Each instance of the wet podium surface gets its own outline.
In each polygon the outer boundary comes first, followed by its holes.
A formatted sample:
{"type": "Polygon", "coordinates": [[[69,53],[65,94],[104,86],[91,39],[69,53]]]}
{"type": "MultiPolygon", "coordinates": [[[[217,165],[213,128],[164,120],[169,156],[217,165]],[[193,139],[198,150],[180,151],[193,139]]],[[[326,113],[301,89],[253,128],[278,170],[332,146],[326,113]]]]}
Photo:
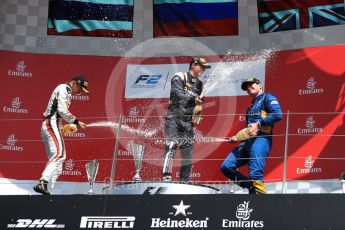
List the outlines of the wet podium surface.
{"type": "Polygon", "coordinates": [[[134,182],[128,183],[118,184],[114,186],[112,194],[135,194],[139,195],[144,194],[150,195],[155,194],[219,194],[220,190],[212,187],[198,184],[183,183],[165,182],[150,182],[144,181],[146,182],[134,182]]]}

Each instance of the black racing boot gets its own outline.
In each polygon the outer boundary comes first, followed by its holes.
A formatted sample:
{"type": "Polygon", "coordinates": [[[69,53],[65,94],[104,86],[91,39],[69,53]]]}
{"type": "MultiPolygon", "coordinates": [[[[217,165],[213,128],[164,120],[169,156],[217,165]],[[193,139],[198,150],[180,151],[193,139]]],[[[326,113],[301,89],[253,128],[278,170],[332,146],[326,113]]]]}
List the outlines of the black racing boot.
{"type": "Polygon", "coordinates": [[[34,191],[38,193],[40,193],[44,195],[51,195],[51,194],[48,190],[48,182],[44,180],[40,180],[38,184],[33,187],[34,191]]]}

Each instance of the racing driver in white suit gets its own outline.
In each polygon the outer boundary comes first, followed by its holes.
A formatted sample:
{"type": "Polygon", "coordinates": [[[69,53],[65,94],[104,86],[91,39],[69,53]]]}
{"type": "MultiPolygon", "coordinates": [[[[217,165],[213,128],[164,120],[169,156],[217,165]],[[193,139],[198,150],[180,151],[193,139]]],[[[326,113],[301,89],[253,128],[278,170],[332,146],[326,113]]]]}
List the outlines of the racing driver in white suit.
{"type": "Polygon", "coordinates": [[[66,152],[63,138],[61,134],[62,123],[62,119],[71,124],[75,124],[78,129],[82,129],[86,127],[86,124],[80,121],[68,110],[71,103],[72,94],[78,94],[82,92],[89,93],[88,87],[89,81],[84,76],[80,75],[75,77],[67,83],[58,85],[54,90],[51,96],[46,110],[43,114],[44,118],[41,129],[41,137],[44,143],[49,160],[46,165],[38,184],[33,187],[34,191],[46,195],[50,195],[48,188],[48,186],[52,192],[55,183],[58,177],[62,172],[62,167],[63,163],[66,158],[66,152]]]}

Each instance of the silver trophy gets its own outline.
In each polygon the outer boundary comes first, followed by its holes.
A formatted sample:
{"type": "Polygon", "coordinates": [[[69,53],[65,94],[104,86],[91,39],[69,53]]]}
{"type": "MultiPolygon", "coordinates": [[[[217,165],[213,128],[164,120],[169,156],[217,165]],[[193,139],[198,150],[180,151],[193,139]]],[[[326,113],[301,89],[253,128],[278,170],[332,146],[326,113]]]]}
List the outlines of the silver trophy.
{"type": "Polygon", "coordinates": [[[140,172],[142,165],[145,148],[145,146],[143,145],[135,144],[132,140],[131,145],[132,150],[133,154],[135,167],[136,172],[133,178],[133,181],[140,181],[142,180],[140,176],[140,172]]]}
{"type": "Polygon", "coordinates": [[[234,182],[233,181],[229,179],[229,187],[230,185],[229,193],[234,194],[235,193],[234,188],[234,182]]]}
{"type": "Polygon", "coordinates": [[[95,181],[99,166],[99,162],[97,160],[93,160],[89,162],[85,164],[85,165],[87,176],[89,183],[89,187],[88,194],[90,195],[94,194],[93,186],[95,181]]]}

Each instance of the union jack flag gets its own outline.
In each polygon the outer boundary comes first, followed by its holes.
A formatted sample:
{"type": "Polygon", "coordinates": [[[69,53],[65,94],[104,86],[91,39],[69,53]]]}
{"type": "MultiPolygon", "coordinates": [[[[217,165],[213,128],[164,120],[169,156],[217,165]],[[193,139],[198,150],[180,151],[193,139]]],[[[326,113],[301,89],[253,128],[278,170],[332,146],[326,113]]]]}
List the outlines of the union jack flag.
{"type": "Polygon", "coordinates": [[[306,0],[257,0],[258,6],[258,10],[260,33],[264,33],[300,29],[318,27],[336,25],[344,24],[345,22],[344,0],[312,0],[314,1],[306,0]]]}

